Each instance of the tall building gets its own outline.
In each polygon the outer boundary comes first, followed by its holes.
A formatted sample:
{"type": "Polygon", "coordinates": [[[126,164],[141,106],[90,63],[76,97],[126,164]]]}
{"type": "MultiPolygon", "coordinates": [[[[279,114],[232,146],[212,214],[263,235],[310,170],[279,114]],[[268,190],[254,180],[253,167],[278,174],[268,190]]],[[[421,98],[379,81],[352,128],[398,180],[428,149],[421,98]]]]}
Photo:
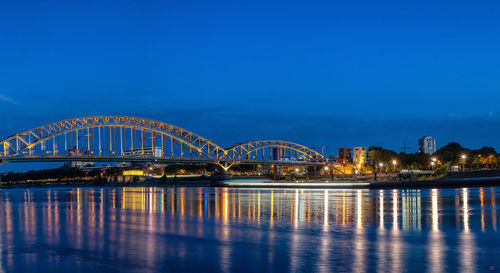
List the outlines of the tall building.
{"type": "Polygon", "coordinates": [[[352,149],[350,148],[339,148],[338,158],[338,162],[341,163],[352,163],[352,149]]]}
{"type": "Polygon", "coordinates": [[[354,151],[353,160],[354,164],[360,165],[364,165],[366,163],[367,155],[367,148],[365,147],[353,147],[354,151]]]}
{"type": "Polygon", "coordinates": [[[432,154],[436,152],[436,141],[433,137],[429,136],[424,136],[424,137],[418,140],[418,142],[419,152],[420,152],[431,155],[432,154]]]}

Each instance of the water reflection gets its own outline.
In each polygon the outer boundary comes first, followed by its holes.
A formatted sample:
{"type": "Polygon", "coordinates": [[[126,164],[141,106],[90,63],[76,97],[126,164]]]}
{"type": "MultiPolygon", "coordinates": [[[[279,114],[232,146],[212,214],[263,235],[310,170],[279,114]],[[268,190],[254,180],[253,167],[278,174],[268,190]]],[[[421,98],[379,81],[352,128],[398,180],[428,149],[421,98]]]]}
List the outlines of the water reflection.
{"type": "Polygon", "coordinates": [[[446,272],[444,266],[445,261],[444,258],[444,254],[446,250],[444,243],[443,234],[439,229],[439,199],[439,191],[436,189],[431,189],[431,204],[432,208],[431,213],[432,221],[431,228],[431,232],[429,232],[428,253],[429,253],[428,258],[429,272],[446,272]]]}
{"type": "Polygon", "coordinates": [[[393,219],[393,229],[396,230],[398,229],[398,209],[399,211],[398,203],[398,199],[399,195],[398,194],[398,190],[393,190],[392,193],[392,197],[393,209],[392,213],[393,219]]]}
{"type": "Polygon", "coordinates": [[[353,242],[354,246],[354,259],[353,270],[356,272],[366,272],[366,250],[367,246],[366,237],[366,233],[362,231],[363,227],[363,191],[357,189],[356,194],[356,216],[357,214],[356,222],[356,226],[354,238],[353,242]]]}
{"type": "MultiPolygon", "coordinates": [[[[480,238],[493,238],[497,229],[496,197],[499,193],[498,188],[472,188],[441,190],[434,189],[426,190],[281,190],[210,188],[179,188],[132,187],[128,188],[82,188],[19,190],[4,190],[1,194],[2,210],[0,214],[0,271],[25,271],[31,266],[61,264],[76,266],[81,269],[91,268],[92,262],[102,256],[105,261],[98,266],[105,268],[123,267],[125,271],[149,272],[160,269],[181,270],[202,270],[207,266],[214,268],[213,260],[217,261],[217,271],[230,272],[253,259],[259,261],[265,269],[280,268],[284,270],[301,271],[305,270],[328,271],[345,268],[361,271],[373,270],[380,271],[401,271],[416,261],[426,263],[430,272],[454,271],[453,264],[472,270],[476,268],[480,251],[484,262],[489,262],[484,257],[487,247],[478,247],[480,238]]],[[[500,239],[491,239],[492,244],[500,239]]]]}

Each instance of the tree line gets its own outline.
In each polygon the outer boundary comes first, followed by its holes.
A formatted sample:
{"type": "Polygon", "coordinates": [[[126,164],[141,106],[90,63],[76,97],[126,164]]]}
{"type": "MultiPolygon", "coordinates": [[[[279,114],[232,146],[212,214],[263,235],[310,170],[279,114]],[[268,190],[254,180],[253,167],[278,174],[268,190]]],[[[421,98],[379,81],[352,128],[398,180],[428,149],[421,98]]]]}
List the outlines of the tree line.
{"type": "Polygon", "coordinates": [[[82,178],[88,175],[82,170],[78,168],[67,166],[61,166],[63,167],[52,169],[36,170],[32,170],[25,172],[14,172],[10,171],[1,177],[1,182],[12,182],[27,181],[46,180],[51,179],[64,180],[82,178]]]}
{"type": "Polygon", "coordinates": [[[493,169],[499,168],[500,156],[493,147],[483,147],[480,149],[471,149],[464,147],[458,143],[454,142],[450,142],[431,155],[423,153],[397,153],[394,151],[375,146],[368,148],[368,155],[367,159],[370,165],[376,168],[380,168],[382,163],[382,169],[390,169],[394,167],[408,169],[429,169],[435,167],[446,165],[462,165],[469,168],[476,169],[486,168],[493,169]],[[432,165],[434,161],[434,167],[432,165]]]}
{"type": "MultiPolygon", "coordinates": [[[[54,180],[56,181],[73,180],[94,178],[97,182],[105,179],[109,180],[119,175],[122,175],[124,170],[139,169],[145,171],[145,174],[162,175],[182,175],[186,174],[197,175],[209,174],[222,171],[220,166],[212,164],[170,164],[162,168],[156,167],[147,168],[140,166],[130,167],[126,168],[122,167],[109,167],[102,170],[98,168],[86,171],[82,170],[82,169],[65,165],[61,167],[52,169],[36,170],[32,170],[25,172],[13,172],[11,171],[3,175],[0,174],[0,180],[3,182],[17,182],[54,180]]],[[[232,172],[236,174],[249,174],[257,171],[257,167],[253,165],[236,165],[231,168],[232,172]]]]}

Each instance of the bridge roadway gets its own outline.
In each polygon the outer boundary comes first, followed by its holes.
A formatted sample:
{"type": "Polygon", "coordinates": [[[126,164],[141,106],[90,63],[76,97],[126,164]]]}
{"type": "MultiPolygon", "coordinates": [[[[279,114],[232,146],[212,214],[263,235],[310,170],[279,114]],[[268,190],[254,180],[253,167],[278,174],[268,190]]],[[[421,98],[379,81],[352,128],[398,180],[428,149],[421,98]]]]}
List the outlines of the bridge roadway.
{"type": "Polygon", "coordinates": [[[252,160],[230,159],[224,159],[216,160],[218,159],[195,158],[176,158],[162,157],[140,156],[128,157],[106,156],[84,156],[81,155],[77,156],[35,156],[13,157],[0,157],[0,164],[7,163],[38,162],[69,162],[73,161],[86,162],[134,162],[169,163],[197,163],[220,164],[222,163],[235,164],[284,165],[303,166],[321,166],[325,164],[324,162],[310,161],[296,161],[274,160],[252,160]]]}

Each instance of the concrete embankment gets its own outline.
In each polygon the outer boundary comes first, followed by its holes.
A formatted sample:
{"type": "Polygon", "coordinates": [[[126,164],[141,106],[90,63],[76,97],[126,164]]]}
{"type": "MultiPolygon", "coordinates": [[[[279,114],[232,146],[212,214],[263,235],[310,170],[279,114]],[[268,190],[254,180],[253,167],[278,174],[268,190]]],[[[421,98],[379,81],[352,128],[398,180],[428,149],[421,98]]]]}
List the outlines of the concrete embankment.
{"type": "Polygon", "coordinates": [[[330,182],[319,181],[315,182],[300,182],[302,181],[292,182],[262,181],[229,180],[221,181],[215,186],[245,188],[284,188],[337,189],[371,189],[394,188],[433,188],[456,187],[472,187],[495,186],[500,185],[500,177],[488,177],[486,178],[474,178],[452,179],[431,180],[419,181],[378,181],[356,182],[349,181],[343,182],[342,181],[330,182]]]}

